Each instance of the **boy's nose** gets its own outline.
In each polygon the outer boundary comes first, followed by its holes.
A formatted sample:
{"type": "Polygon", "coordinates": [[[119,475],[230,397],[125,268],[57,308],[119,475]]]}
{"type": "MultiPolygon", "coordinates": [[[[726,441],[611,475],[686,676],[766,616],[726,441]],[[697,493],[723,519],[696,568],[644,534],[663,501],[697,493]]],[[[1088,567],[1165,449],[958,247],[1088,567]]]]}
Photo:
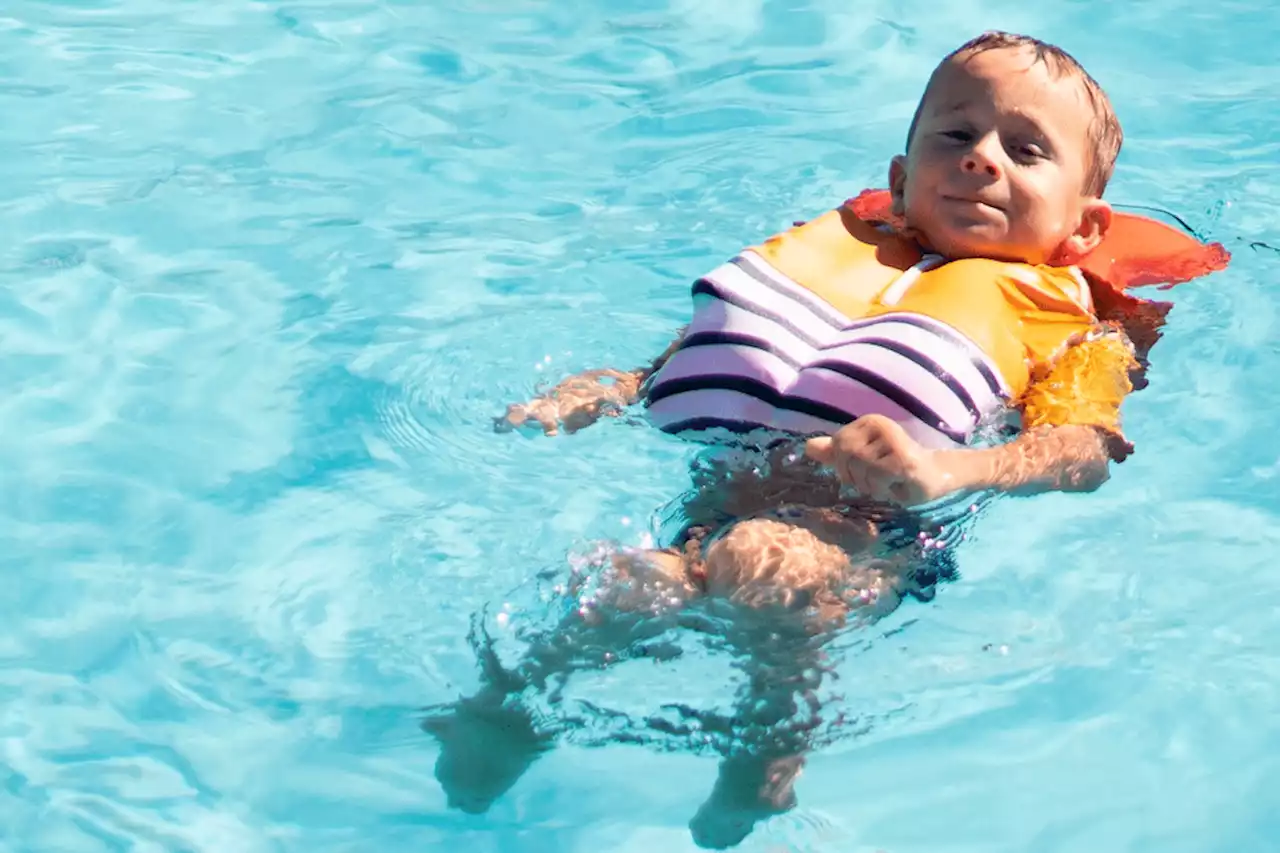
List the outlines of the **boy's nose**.
{"type": "Polygon", "coordinates": [[[992,178],[998,178],[1000,173],[998,166],[989,159],[972,153],[965,156],[962,162],[962,167],[964,171],[972,173],[983,173],[992,178]]]}
{"type": "Polygon", "coordinates": [[[991,178],[999,178],[1001,170],[997,160],[986,149],[990,143],[981,141],[964,154],[961,164],[963,171],[971,173],[981,173],[991,178]]]}

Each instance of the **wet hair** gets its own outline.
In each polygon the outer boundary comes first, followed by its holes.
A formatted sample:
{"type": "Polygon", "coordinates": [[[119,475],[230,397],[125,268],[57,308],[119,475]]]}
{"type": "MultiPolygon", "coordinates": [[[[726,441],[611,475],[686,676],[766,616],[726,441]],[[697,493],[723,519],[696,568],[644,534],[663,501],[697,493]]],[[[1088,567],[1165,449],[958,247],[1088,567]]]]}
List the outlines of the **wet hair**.
{"type": "Polygon", "coordinates": [[[934,70],[913,116],[908,133],[907,144],[909,148],[930,90],[939,73],[952,62],[991,50],[1029,48],[1034,51],[1034,61],[1043,63],[1055,77],[1068,77],[1079,81],[1092,109],[1093,117],[1089,130],[1091,154],[1085,178],[1085,193],[1101,197],[1112,175],[1123,141],[1123,132],[1106,92],[1074,57],[1061,48],[1032,37],[998,31],[989,31],[967,42],[947,55],[934,70]]]}

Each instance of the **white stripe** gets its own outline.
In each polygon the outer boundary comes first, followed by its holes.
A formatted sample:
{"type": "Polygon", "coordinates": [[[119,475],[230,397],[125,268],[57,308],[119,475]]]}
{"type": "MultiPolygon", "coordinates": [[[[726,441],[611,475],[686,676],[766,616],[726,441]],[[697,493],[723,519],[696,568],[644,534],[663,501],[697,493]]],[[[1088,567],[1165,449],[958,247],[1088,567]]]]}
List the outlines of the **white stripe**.
{"type": "Polygon", "coordinates": [[[1071,304],[1092,314],[1092,294],[1077,267],[1068,268],[1074,287],[1067,285],[1058,278],[1050,278],[1031,268],[1009,264],[1004,267],[1005,274],[1023,284],[1046,295],[1051,295],[1050,288],[1055,289],[1071,304]]]}
{"type": "Polygon", "coordinates": [[[905,294],[919,279],[923,272],[939,267],[947,262],[941,255],[930,254],[925,256],[901,275],[882,293],[879,301],[885,305],[892,306],[897,304],[905,294]]]}
{"type": "Polygon", "coordinates": [[[848,318],[836,319],[814,311],[809,305],[752,278],[745,272],[730,263],[719,267],[704,278],[723,287],[737,299],[783,317],[806,335],[818,340],[828,339],[834,331],[850,322],[848,318]]]}
{"type": "Polygon", "coordinates": [[[741,261],[763,275],[798,302],[802,303],[813,313],[824,318],[828,324],[838,327],[849,322],[849,317],[812,291],[798,283],[788,275],[778,269],[762,256],[753,251],[748,250],[741,253],[738,257],[741,261]]]}
{"type": "Polygon", "coordinates": [[[777,428],[804,435],[818,433],[829,435],[847,424],[839,422],[834,422],[805,413],[788,410],[776,410],[774,418],[779,427],[777,428]]]}
{"type": "Polygon", "coordinates": [[[1091,314],[1095,312],[1095,308],[1091,289],[1087,280],[1078,266],[1071,266],[1069,270],[1079,289],[1080,295],[1079,304],[1085,308],[1091,314]]]}
{"type": "Polygon", "coordinates": [[[845,425],[802,413],[776,409],[771,405],[741,392],[722,389],[700,389],[661,399],[648,407],[648,415],[658,427],[662,428],[696,417],[713,417],[759,425],[767,429],[784,430],[802,434],[811,433],[829,434],[845,425]]]}
{"type": "Polygon", "coordinates": [[[663,382],[694,377],[702,377],[714,374],[725,374],[750,378],[760,381],[781,392],[793,385],[799,372],[772,353],[750,346],[727,344],[716,344],[699,346],[681,350],[672,355],[655,380],[653,388],[659,388],[663,382]]]}
{"type": "Polygon", "coordinates": [[[819,350],[774,321],[712,297],[702,297],[708,301],[697,306],[687,334],[695,334],[699,332],[719,332],[748,335],[766,342],[797,364],[803,364],[814,360],[819,350]]]}

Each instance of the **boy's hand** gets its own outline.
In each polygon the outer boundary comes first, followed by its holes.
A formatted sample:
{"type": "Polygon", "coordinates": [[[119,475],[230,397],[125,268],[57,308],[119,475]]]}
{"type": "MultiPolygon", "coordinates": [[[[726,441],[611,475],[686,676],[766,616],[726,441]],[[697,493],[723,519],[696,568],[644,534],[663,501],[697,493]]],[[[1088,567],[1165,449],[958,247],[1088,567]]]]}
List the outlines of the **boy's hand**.
{"type": "Polygon", "coordinates": [[[860,496],[910,507],[934,500],[957,490],[961,486],[948,463],[955,454],[927,449],[910,437],[902,427],[891,419],[878,415],[866,415],[839,429],[833,436],[810,439],[806,444],[805,454],[822,464],[834,467],[841,481],[855,489],[860,496]]]}
{"type": "Polygon", "coordinates": [[[616,416],[636,398],[640,381],[639,372],[627,372],[609,369],[589,371],[566,379],[548,393],[525,404],[512,404],[503,417],[495,418],[495,429],[503,433],[528,423],[535,423],[548,435],[556,435],[561,427],[570,434],[589,425],[602,416],[616,416]]]}
{"type": "Polygon", "coordinates": [[[525,404],[511,404],[504,415],[494,419],[494,429],[498,432],[507,432],[527,424],[537,424],[546,435],[555,435],[559,428],[559,406],[555,400],[544,398],[536,398],[525,404]]]}

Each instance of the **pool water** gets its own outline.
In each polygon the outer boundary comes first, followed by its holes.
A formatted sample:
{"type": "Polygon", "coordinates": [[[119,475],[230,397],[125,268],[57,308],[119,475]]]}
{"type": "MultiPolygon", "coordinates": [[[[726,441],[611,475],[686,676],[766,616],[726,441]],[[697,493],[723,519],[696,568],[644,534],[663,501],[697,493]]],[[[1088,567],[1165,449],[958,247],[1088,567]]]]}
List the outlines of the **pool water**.
{"type": "MultiPolygon", "coordinates": [[[[472,616],[483,609],[503,655],[518,647],[514,626],[544,612],[537,581],[600,538],[641,544],[686,482],[690,447],[623,419],[555,439],[493,432],[492,417],[541,383],[587,367],[640,365],[661,351],[689,312],[688,282],[744,245],[884,181],[926,77],[941,55],[986,27],[1032,32],[1071,49],[1109,90],[1128,134],[1110,199],[1171,210],[1235,254],[1229,271],[1182,287],[1144,390],[1125,403],[1126,429],[1139,449],[1097,494],[998,501],[958,549],[960,579],[842,640],[830,708],[859,723],[811,755],[793,811],[760,824],[738,849],[766,851],[1275,851],[1280,845],[1274,793],[1280,781],[1280,572],[1280,360],[1276,281],[1280,276],[1280,13],[1266,4],[870,0],[619,0],[611,2],[9,0],[0,12],[0,553],[7,588],[0,598],[0,851],[539,851],[695,849],[687,824],[715,782],[717,758],[687,738],[632,742],[593,722],[543,758],[483,816],[450,809],[432,771],[439,749],[420,727],[421,709],[476,689],[472,616]]],[[[637,721],[667,702],[725,708],[738,675],[722,654],[693,650],[668,664],[630,661],[576,680],[573,696],[637,721]]]]}

